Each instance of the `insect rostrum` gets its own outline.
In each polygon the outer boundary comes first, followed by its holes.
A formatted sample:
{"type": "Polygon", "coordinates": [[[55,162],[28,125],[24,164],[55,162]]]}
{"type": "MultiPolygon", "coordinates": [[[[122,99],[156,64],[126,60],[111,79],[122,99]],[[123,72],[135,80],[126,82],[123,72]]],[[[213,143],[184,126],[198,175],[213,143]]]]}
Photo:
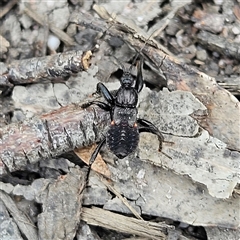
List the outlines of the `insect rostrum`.
{"type": "Polygon", "coordinates": [[[162,143],[164,140],[163,136],[156,126],[147,120],[138,118],[137,116],[138,110],[137,112],[138,94],[143,88],[142,65],[142,58],[139,65],[138,63],[138,67],[137,76],[135,80],[131,74],[131,66],[129,70],[123,69],[123,74],[120,80],[121,87],[117,91],[115,96],[113,96],[103,83],[97,83],[97,92],[103,96],[107,102],[107,103],[99,101],[93,101],[85,104],[81,107],[86,108],[94,104],[107,111],[109,111],[111,119],[111,122],[108,128],[106,135],[94,151],[91,157],[89,164],[91,166],[95,159],[103,144],[106,144],[111,151],[119,158],[121,159],[127,156],[136,150],[139,140],[139,134],[142,132],[148,132],[154,134],[158,136],[159,144],[159,152],[162,148],[162,143]]]}

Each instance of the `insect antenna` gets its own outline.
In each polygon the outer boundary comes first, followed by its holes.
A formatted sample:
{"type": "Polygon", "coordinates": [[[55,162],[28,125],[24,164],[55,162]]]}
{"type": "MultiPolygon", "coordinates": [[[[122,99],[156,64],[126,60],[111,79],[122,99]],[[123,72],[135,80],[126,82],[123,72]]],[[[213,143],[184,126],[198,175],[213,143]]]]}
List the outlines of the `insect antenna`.
{"type": "Polygon", "coordinates": [[[127,71],[124,64],[116,57],[113,55],[112,57],[115,59],[120,66],[123,71],[126,72],[127,71]]]}
{"type": "MultiPolygon", "coordinates": [[[[96,40],[99,41],[101,41],[102,42],[105,37],[107,34],[107,33],[109,30],[113,25],[112,23],[103,33],[102,31],[102,36],[96,40]]],[[[101,44],[102,43],[99,43],[97,42],[93,48],[90,50],[93,52],[99,49],[99,48],[101,44]]],[[[109,17],[108,21],[110,22],[114,22],[114,20],[115,20],[117,16],[112,17],[110,14],[109,17]]]]}
{"type": "Polygon", "coordinates": [[[131,73],[133,66],[135,63],[137,59],[140,55],[142,51],[150,39],[156,31],[153,31],[150,35],[145,42],[143,46],[138,52],[133,61],[129,69],[129,73],[130,71],[131,73]]]}

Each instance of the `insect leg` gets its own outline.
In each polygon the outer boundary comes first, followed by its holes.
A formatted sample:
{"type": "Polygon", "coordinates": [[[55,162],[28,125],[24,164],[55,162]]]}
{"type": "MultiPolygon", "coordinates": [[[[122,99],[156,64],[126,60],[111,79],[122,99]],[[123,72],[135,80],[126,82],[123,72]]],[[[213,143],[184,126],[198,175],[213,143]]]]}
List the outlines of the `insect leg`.
{"type": "Polygon", "coordinates": [[[154,134],[158,136],[159,144],[159,151],[167,157],[171,159],[172,159],[171,157],[166,154],[167,153],[162,152],[162,142],[164,142],[164,138],[162,134],[158,129],[156,126],[155,126],[150,122],[144,119],[137,119],[137,123],[141,126],[139,128],[139,133],[144,132],[148,132],[154,134]]]}
{"type": "Polygon", "coordinates": [[[112,95],[104,84],[100,83],[98,83],[97,86],[97,92],[101,94],[106,100],[110,105],[114,105],[114,99],[112,95]]]}
{"type": "Polygon", "coordinates": [[[89,161],[89,166],[87,174],[87,178],[88,180],[89,176],[92,164],[93,164],[99,152],[103,145],[106,141],[106,137],[104,137],[104,138],[98,145],[95,149],[91,156],[90,160],[89,161]]]}
{"type": "Polygon", "coordinates": [[[142,90],[143,86],[143,78],[142,71],[143,61],[143,57],[142,59],[141,57],[140,62],[138,65],[137,75],[136,79],[135,88],[138,93],[142,90]]]}
{"type": "Polygon", "coordinates": [[[106,137],[104,137],[104,138],[98,145],[92,154],[92,155],[89,162],[89,163],[90,168],[91,166],[95,160],[101,148],[106,141],[106,137]]]}
{"type": "Polygon", "coordinates": [[[85,103],[80,107],[85,108],[86,108],[94,104],[98,106],[104,110],[109,111],[111,110],[111,106],[110,106],[107,104],[103,102],[99,101],[90,101],[92,102],[85,103]]]}
{"type": "Polygon", "coordinates": [[[112,95],[109,91],[104,84],[100,83],[98,83],[97,86],[97,93],[101,94],[106,100],[110,105],[110,106],[107,104],[103,102],[99,101],[93,101],[86,103],[81,106],[82,108],[86,108],[94,104],[95,104],[101,108],[107,111],[111,111],[111,106],[114,105],[114,99],[112,95]]]}
{"type": "Polygon", "coordinates": [[[156,126],[155,126],[150,122],[144,119],[137,119],[137,123],[141,125],[139,128],[139,132],[141,133],[142,132],[149,132],[158,136],[159,144],[159,151],[163,150],[162,149],[162,142],[164,142],[164,138],[162,134],[158,129],[156,126]]]}

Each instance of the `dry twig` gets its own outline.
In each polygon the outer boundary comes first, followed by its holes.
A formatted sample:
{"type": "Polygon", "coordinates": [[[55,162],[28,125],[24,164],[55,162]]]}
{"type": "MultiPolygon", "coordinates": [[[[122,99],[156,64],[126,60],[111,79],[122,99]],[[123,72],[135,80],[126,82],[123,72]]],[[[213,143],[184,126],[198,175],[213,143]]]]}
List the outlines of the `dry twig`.
{"type": "Polygon", "coordinates": [[[3,163],[0,167],[0,172],[4,173],[7,168],[10,172],[22,169],[29,163],[34,163],[42,159],[56,156],[74,149],[75,148],[88,145],[98,140],[101,136],[100,134],[103,130],[109,117],[106,112],[96,107],[96,110],[91,108],[84,110],[79,106],[71,105],[70,106],[64,107],[34,119],[28,120],[21,124],[11,124],[0,130],[0,159],[3,163]]]}
{"type": "Polygon", "coordinates": [[[118,231],[139,236],[146,237],[153,239],[159,239],[166,240],[167,238],[166,234],[164,233],[165,229],[174,229],[166,224],[151,222],[124,216],[119,214],[114,213],[95,207],[91,209],[87,208],[83,208],[81,216],[83,220],[92,225],[99,226],[118,231]]]}

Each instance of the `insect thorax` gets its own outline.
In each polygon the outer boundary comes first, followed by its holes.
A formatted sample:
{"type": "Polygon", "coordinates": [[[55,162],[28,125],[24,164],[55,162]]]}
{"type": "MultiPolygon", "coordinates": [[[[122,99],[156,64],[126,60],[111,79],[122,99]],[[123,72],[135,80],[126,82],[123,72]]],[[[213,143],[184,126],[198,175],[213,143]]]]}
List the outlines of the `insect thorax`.
{"type": "Polygon", "coordinates": [[[130,126],[131,127],[133,127],[136,122],[137,118],[137,109],[135,108],[125,108],[117,106],[114,108],[113,115],[113,119],[115,124],[117,125],[121,123],[124,123],[130,126]]]}
{"type": "Polygon", "coordinates": [[[138,94],[136,90],[132,87],[128,88],[122,87],[121,86],[116,95],[115,105],[122,107],[137,108],[136,107],[138,100],[138,94]]]}

